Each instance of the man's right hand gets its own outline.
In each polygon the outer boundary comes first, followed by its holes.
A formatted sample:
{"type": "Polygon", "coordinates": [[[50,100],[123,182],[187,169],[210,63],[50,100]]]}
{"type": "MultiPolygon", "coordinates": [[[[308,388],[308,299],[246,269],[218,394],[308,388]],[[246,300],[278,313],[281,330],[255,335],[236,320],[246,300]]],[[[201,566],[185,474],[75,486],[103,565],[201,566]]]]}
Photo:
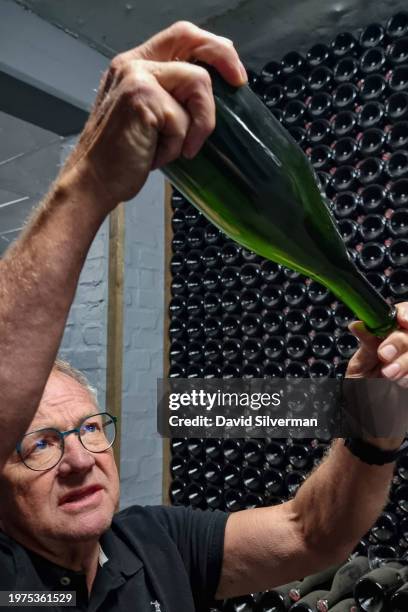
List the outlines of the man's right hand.
{"type": "Polygon", "coordinates": [[[116,56],[102,79],[94,107],[76,148],[62,171],[62,177],[68,175],[101,196],[100,201],[108,213],[121,201],[129,200],[139,192],[151,170],[162,167],[182,155],[188,158],[195,156],[215,126],[215,106],[209,74],[205,69],[187,62],[197,60],[212,64],[232,86],[241,86],[247,81],[245,71],[231,41],[207,32],[188,22],[178,22],[150,39],[140,46],[116,56]]]}

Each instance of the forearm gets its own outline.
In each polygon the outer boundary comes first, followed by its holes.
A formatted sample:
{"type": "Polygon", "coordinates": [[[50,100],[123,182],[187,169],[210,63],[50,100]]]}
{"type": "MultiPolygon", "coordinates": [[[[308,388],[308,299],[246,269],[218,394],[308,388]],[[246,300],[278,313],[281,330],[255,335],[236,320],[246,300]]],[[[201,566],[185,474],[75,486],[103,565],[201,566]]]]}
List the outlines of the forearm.
{"type": "Polygon", "coordinates": [[[69,309],[73,300],[80,272],[93,239],[105,216],[101,202],[96,201],[97,196],[85,179],[70,172],[62,175],[48,196],[39,207],[21,236],[0,261],[0,352],[2,356],[0,364],[0,412],[2,423],[0,442],[0,468],[31,421],[36,410],[59,347],[69,309]]]}
{"type": "Polygon", "coordinates": [[[330,555],[330,551],[337,551],[339,555],[346,554],[354,547],[362,536],[372,527],[387,501],[394,468],[394,464],[387,464],[383,466],[372,466],[364,463],[352,455],[345,446],[342,439],[335,441],[327,458],[307,480],[299,490],[293,501],[293,506],[302,528],[304,538],[310,550],[320,550],[322,555],[330,555]]]}

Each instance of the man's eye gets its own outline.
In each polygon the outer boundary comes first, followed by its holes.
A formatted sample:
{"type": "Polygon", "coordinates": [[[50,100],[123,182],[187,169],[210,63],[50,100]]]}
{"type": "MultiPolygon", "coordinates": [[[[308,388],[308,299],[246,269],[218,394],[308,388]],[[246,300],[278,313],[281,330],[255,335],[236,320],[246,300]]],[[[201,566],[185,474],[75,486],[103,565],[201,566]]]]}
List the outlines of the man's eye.
{"type": "Polygon", "coordinates": [[[88,424],[84,425],[84,431],[87,433],[91,433],[95,432],[98,428],[96,424],[88,424]]]}
{"type": "Polygon", "coordinates": [[[48,442],[47,441],[43,439],[44,440],[38,440],[35,445],[35,449],[40,450],[41,450],[47,447],[48,446],[48,442]]]}

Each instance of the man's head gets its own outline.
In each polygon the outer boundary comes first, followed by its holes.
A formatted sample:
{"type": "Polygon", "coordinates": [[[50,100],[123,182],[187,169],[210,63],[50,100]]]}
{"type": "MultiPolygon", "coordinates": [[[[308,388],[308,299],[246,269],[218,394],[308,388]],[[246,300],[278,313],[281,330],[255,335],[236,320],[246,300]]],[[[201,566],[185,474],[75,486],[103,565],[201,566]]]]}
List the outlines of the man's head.
{"type": "MultiPolygon", "coordinates": [[[[78,438],[78,434],[74,433],[64,437],[65,452],[57,465],[45,471],[33,471],[22,462],[17,452],[13,453],[0,476],[0,518],[5,532],[22,543],[36,550],[51,547],[58,542],[83,542],[96,540],[109,526],[119,498],[119,480],[112,449],[97,454],[86,450],[78,438]]],[[[49,427],[62,431],[66,431],[76,428],[85,417],[100,412],[93,392],[82,375],[63,362],[57,362],[48,380],[37,412],[27,432],[49,427]]]]}

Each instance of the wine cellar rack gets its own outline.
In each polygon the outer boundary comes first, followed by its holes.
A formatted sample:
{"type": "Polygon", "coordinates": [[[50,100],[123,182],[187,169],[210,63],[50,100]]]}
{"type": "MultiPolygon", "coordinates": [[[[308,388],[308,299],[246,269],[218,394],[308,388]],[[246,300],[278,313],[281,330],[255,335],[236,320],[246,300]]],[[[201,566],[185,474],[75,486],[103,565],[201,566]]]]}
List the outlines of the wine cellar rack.
{"type": "MultiPolygon", "coordinates": [[[[279,61],[269,61],[258,74],[249,70],[249,85],[296,140],[310,160],[352,258],[374,286],[391,303],[408,300],[408,13],[398,13],[383,24],[372,24],[358,31],[339,33],[332,42],[314,44],[305,55],[292,50],[279,61]]],[[[325,288],[314,281],[248,251],[228,239],[176,191],[172,193],[169,326],[169,377],[212,378],[315,377],[319,376],[342,377],[348,361],[359,345],[347,328],[354,315],[325,288]]],[[[170,439],[170,503],[233,511],[246,508],[276,504],[292,497],[311,469],[321,461],[330,440],[317,438],[297,440],[249,439],[170,439]]],[[[358,553],[366,556],[369,546],[383,546],[384,557],[401,558],[408,549],[408,452],[398,460],[388,506],[357,548],[358,553]]],[[[252,596],[223,604],[225,610],[267,610],[252,596]]]]}

